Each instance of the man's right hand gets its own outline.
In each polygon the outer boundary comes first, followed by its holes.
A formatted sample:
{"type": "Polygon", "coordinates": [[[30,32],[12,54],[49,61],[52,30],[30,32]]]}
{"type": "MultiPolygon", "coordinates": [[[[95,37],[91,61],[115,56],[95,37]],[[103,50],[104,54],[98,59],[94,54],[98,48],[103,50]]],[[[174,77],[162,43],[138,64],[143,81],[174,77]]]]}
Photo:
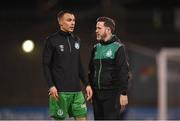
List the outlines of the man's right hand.
{"type": "Polygon", "coordinates": [[[58,94],[57,90],[55,86],[52,86],[49,90],[49,95],[51,95],[54,100],[57,100],[58,96],[58,94]]]}
{"type": "Polygon", "coordinates": [[[86,88],[87,101],[91,100],[93,93],[92,89],[90,85],[89,84],[86,88]]]}

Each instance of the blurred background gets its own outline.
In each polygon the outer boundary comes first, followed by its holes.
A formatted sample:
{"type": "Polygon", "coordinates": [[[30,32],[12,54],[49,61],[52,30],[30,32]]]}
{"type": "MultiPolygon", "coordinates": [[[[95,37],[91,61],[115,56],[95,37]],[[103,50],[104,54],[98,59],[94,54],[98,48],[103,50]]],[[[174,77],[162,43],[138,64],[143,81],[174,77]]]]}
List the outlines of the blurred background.
{"type": "MultiPolygon", "coordinates": [[[[165,75],[167,82],[164,87],[167,87],[164,92],[166,98],[162,97],[166,101],[165,103],[167,107],[166,118],[169,119],[180,119],[180,79],[179,75],[180,69],[180,52],[178,51],[180,47],[180,0],[85,0],[19,0],[7,1],[1,1],[0,6],[0,74],[0,119],[43,119],[50,119],[48,115],[48,88],[42,72],[42,51],[45,38],[58,30],[58,25],[56,15],[61,9],[66,9],[74,11],[76,18],[76,28],[75,32],[81,39],[81,48],[83,63],[87,74],[90,54],[95,38],[95,29],[96,19],[100,16],[107,16],[113,18],[116,23],[116,33],[123,43],[125,43],[128,55],[133,78],[130,82],[129,91],[129,105],[126,111],[123,113],[124,119],[129,119],[133,120],[138,119],[158,119],[161,95],[159,90],[160,86],[159,84],[160,70],[165,70],[157,65],[162,63],[157,59],[165,47],[167,52],[169,49],[176,48],[173,55],[169,55],[161,62],[166,62],[165,66],[166,68],[165,75]],[[25,40],[32,40],[34,44],[34,51],[27,53],[22,50],[22,45],[25,40]]],[[[93,111],[91,106],[88,102],[88,119],[93,119],[93,111]]]]}

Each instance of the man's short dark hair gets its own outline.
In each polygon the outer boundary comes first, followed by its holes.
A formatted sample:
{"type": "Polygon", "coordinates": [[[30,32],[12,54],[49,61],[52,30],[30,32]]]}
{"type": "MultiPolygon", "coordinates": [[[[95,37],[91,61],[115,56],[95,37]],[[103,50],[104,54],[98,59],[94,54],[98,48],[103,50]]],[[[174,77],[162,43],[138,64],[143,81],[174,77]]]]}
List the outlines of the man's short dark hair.
{"type": "Polygon", "coordinates": [[[97,22],[102,21],[100,22],[104,22],[104,26],[109,27],[110,28],[112,33],[115,31],[115,21],[112,19],[108,17],[106,17],[102,16],[104,17],[100,17],[95,21],[97,22]]]}
{"type": "Polygon", "coordinates": [[[68,10],[60,10],[62,11],[58,12],[57,17],[57,19],[61,19],[62,16],[67,13],[75,15],[74,14],[72,11],[68,10]]]}

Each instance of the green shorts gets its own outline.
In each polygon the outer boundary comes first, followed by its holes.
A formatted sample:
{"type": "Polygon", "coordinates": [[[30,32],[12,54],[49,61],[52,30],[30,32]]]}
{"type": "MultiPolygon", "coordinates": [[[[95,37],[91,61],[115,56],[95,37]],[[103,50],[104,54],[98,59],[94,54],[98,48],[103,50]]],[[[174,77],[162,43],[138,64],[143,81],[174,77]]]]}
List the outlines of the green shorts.
{"type": "Polygon", "coordinates": [[[61,92],[57,94],[59,95],[58,100],[54,101],[50,95],[49,98],[49,112],[50,116],[57,120],[62,120],[66,118],[68,114],[70,118],[71,117],[77,118],[86,117],[87,115],[87,107],[85,101],[84,96],[82,92],[61,92]]]}

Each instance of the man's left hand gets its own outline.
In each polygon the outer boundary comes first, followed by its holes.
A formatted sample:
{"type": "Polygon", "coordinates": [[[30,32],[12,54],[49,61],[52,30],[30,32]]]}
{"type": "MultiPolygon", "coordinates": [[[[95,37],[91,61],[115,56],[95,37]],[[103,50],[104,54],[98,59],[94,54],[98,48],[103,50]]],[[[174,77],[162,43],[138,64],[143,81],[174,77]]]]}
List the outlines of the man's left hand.
{"type": "Polygon", "coordinates": [[[120,99],[121,111],[122,112],[125,110],[126,106],[128,103],[128,96],[126,95],[120,95],[120,99]]]}

